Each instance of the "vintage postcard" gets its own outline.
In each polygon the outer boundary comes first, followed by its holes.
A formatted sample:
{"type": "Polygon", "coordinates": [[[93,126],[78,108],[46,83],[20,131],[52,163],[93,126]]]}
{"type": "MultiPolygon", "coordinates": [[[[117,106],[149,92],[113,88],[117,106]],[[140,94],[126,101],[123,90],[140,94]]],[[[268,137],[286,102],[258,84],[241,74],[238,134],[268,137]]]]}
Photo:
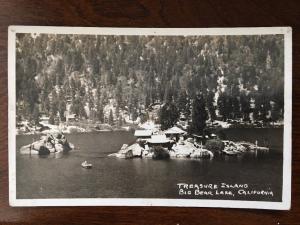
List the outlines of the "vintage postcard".
{"type": "Polygon", "coordinates": [[[292,30],[288,27],[175,29],[161,28],[106,28],[9,26],[8,31],[9,146],[9,196],[11,206],[166,206],[251,208],[289,210],[291,201],[291,137],[292,103],[292,30]]]}

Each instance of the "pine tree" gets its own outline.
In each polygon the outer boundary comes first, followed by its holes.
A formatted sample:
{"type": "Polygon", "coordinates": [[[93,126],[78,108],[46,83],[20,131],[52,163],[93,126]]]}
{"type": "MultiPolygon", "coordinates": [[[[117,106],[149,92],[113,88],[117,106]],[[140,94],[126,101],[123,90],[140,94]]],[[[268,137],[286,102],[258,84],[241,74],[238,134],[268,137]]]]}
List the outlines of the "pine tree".
{"type": "Polygon", "coordinates": [[[192,132],[199,134],[203,134],[204,129],[206,126],[206,121],[208,118],[208,116],[205,105],[205,101],[202,94],[201,95],[197,95],[193,101],[192,114],[192,122],[191,126],[192,132]]]}
{"type": "Polygon", "coordinates": [[[64,100],[60,100],[59,103],[59,110],[60,120],[62,121],[66,121],[65,114],[66,108],[66,104],[64,100]]]}
{"type": "Polygon", "coordinates": [[[219,95],[217,103],[220,115],[222,116],[224,122],[225,121],[226,121],[229,115],[227,104],[227,95],[226,97],[225,93],[221,92],[219,95]]]}
{"type": "Polygon", "coordinates": [[[277,122],[280,118],[280,108],[278,104],[274,103],[273,104],[271,110],[271,118],[272,122],[277,122]]]}
{"type": "Polygon", "coordinates": [[[96,115],[98,120],[103,123],[104,122],[104,118],[103,107],[101,103],[100,102],[97,104],[96,115]]]}
{"type": "Polygon", "coordinates": [[[84,108],[84,105],[81,98],[77,95],[73,101],[72,103],[71,110],[74,114],[75,114],[80,118],[87,118],[86,112],[84,108]]]}
{"type": "Polygon", "coordinates": [[[118,125],[120,128],[123,124],[123,119],[121,115],[118,120],[118,125]]]}
{"type": "Polygon", "coordinates": [[[173,98],[172,88],[171,87],[169,83],[166,85],[166,87],[164,97],[164,102],[172,102],[173,98]]]}
{"type": "Polygon", "coordinates": [[[56,70],[55,68],[56,80],[56,85],[61,85],[63,84],[63,80],[65,77],[65,70],[63,62],[63,60],[59,60],[57,63],[56,70]]]}
{"type": "Polygon", "coordinates": [[[38,125],[39,125],[39,119],[40,115],[39,108],[38,104],[35,104],[32,116],[34,118],[32,118],[35,125],[35,126],[38,125]]]}
{"type": "Polygon", "coordinates": [[[63,89],[61,89],[59,93],[58,100],[58,109],[60,117],[61,122],[62,121],[65,121],[66,120],[65,116],[66,106],[65,93],[63,89]]]}
{"type": "Polygon", "coordinates": [[[138,114],[136,109],[134,109],[132,113],[132,121],[136,121],[138,117],[138,114]]]}
{"type": "Polygon", "coordinates": [[[207,96],[207,100],[206,103],[210,116],[210,118],[212,122],[216,119],[216,115],[214,103],[214,93],[211,91],[210,91],[207,96]]]}
{"type": "Polygon", "coordinates": [[[145,100],[145,104],[144,102],[146,108],[149,107],[150,103],[151,105],[150,95],[146,92],[145,100]]]}
{"type": "Polygon", "coordinates": [[[123,96],[122,85],[120,81],[119,81],[116,88],[116,97],[117,105],[122,108],[123,108],[123,99],[122,94],[123,96]]]}
{"type": "Polygon", "coordinates": [[[49,124],[50,124],[54,125],[55,123],[54,115],[51,113],[49,119],[49,124]]]}
{"type": "Polygon", "coordinates": [[[53,116],[56,117],[58,110],[59,102],[58,97],[56,91],[57,90],[53,90],[51,93],[52,95],[51,104],[50,111],[53,116]]]}
{"type": "Polygon", "coordinates": [[[178,101],[178,103],[177,103],[179,111],[184,113],[186,110],[188,104],[187,95],[185,90],[181,90],[178,101]]]}
{"type": "Polygon", "coordinates": [[[49,112],[51,107],[48,95],[47,93],[43,91],[41,97],[41,109],[44,113],[49,114],[49,112]]]}
{"type": "Polygon", "coordinates": [[[76,82],[74,78],[72,77],[71,76],[70,83],[70,87],[72,98],[74,98],[76,93],[77,87],[76,86],[76,82]]]}
{"type": "Polygon", "coordinates": [[[119,113],[121,112],[119,112],[120,108],[119,110],[119,104],[116,105],[115,113],[117,118],[119,117],[119,113]]]}
{"type": "Polygon", "coordinates": [[[244,93],[241,93],[240,98],[241,109],[242,115],[244,121],[249,121],[250,119],[249,115],[251,111],[250,106],[250,97],[244,93]]]}
{"type": "Polygon", "coordinates": [[[143,123],[144,123],[149,120],[149,116],[148,112],[144,113],[141,113],[140,116],[140,122],[143,123]]]}
{"type": "Polygon", "coordinates": [[[72,58],[72,64],[75,72],[76,71],[80,71],[83,65],[84,60],[81,54],[80,50],[77,50],[73,53],[72,58]]]}
{"type": "Polygon", "coordinates": [[[114,119],[112,110],[110,110],[109,116],[109,120],[108,121],[110,125],[114,125],[114,119]]]}
{"type": "Polygon", "coordinates": [[[234,98],[232,98],[232,104],[233,118],[236,119],[241,118],[241,112],[239,99],[236,97],[234,98]]]}
{"type": "Polygon", "coordinates": [[[175,104],[172,102],[166,102],[162,107],[159,114],[159,120],[161,125],[161,129],[164,130],[174,126],[178,120],[179,118],[179,111],[175,104]]]}
{"type": "Polygon", "coordinates": [[[269,98],[264,94],[260,94],[255,97],[255,109],[256,119],[262,120],[263,122],[267,122],[267,115],[269,110],[271,109],[270,102],[269,98]]]}
{"type": "Polygon", "coordinates": [[[16,79],[17,115],[26,119],[32,119],[36,103],[44,113],[56,117],[58,110],[61,115],[61,108],[65,108],[59,104],[52,104],[51,94],[57,85],[64,89],[74,109],[83,117],[85,113],[84,106],[88,101],[91,113],[93,110],[92,104],[97,105],[98,99],[89,98],[90,94],[85,92],[85,88],[81,83],[86,85],[90,88],[96,88],[98,94],[102,92],[102,107],[106,106],[112,97],[122,110],[126,110],[125,105],[129,107],[128,113],[132,118],[134,111],[138,112],[140,105],[147,109],[149,105],[158,101],[162,104],[175,101],[180,112],[190,118],[190,102],[201,90],[206,101],[206,105],[211,119],[215,118],[214,111],[218,110],[224,121],[231,118],[248,120],[250,112],[250,96],[254,98],[256,103],[253,113],[257,120],[268,122],[270,110],[274,110],[269,103],[273,101],[279,113],[279,119],[283,119],[284,103],[284,38],[280,35],[226,36],[148,37],[142,36],[136,37],[69,35],[54,35],[41,34],[34,38],[29,34],[17,34],[16,50],[16,79]],[[214,91],[219,87],[225,92],[220,94],[217,105],[213,104],[214,91]],[[246,97],[239,93],[241,88],[247,93],[246,97]],[[185,90],[186,99],[179,90],[185,90]],[[225,85],[220,87],[219,80],[225,85]]]}

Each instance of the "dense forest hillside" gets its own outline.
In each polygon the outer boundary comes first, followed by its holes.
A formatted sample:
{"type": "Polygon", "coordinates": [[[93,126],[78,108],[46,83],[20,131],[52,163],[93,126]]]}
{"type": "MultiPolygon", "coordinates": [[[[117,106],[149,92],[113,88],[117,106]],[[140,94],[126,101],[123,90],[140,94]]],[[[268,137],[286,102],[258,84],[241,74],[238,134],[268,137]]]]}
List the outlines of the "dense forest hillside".
{"type": "Polygon", "coordinates": [[[66,113],[75,113],[79,119],[84,118],[96,121],[114,124],[123,122],[125,116],[134,121],[138,118],[142,120],[153,119],[149,118],[148,107],[154,104],[158,104],[162,106],[159,118],[163,128],[171,127],[181,117],[191,121],[192,128],[197,132],[202,130],[207,120],[236,120],[253,121],[258,120],[266,122],[283,120],[284,94],[284,62],[283,35],[221,36],[127,36],[28,34],[17,34],[16,53],[17,116],[18,120],[29,120],[38,123],[41,113],[50,116],[50,122],[65,121],[66,113]]]}

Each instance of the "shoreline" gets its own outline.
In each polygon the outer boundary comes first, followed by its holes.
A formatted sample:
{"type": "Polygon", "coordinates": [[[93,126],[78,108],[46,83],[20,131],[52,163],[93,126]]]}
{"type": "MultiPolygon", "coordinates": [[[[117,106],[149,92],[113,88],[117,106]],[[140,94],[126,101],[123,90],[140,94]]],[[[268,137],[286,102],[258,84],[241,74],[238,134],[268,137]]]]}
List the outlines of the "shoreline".
{"type": "MultiPolygon", "coordinates": [[[[41,123],[39,129],[48,128],[41,131],[37,131],[36,128],[28,126],[28,123],[24,121],[20,123],[23,124],[23,128],[16,128],[16,135],[34,135],[51,133],[55,133],[59,132],[64,134],[87,133],[107,132],[124,131],[129,131],[127,132],[133,131],[139,129],[147,130],[148,129],[152,130],[156,128],[154,126],[160,126],[160,124],[154,124],[153,123],[153,127],[148,128],[144,125],[150,122],[148,121],[142,124],[127,124],[121,127],[117,126],[113,126],[106,124],[100,124],[106,128],[102,129],[98,129],[92,126],[88,123],[84,124],[84,126],[72,125],[67,125],[62,123],[58,125],[44,124],[41,123]],[[21,129],[28,129],[28,132],[21,129]]],[[[235,124],[231,124],[224,126],[219,125],[217,126],[208,126],[205,128],[209,131],[218,131],[230,129],[284,129],[284,123],[278,123],[276,124],[268,124],[265,126],[257,126],[254,124],[241,124],[237,125],[235,124]]]]}
{"type": "MultiPolygon", "coordinates": [[[[81,132],[78,131],[74,132],[49,131],[48,133],[52,133],[59,132],[65,134],[78,134],[95,133],[99,133],[118,132],[132,132],[135,130],[119,129],[113,129],[111,130],[92,130],[81,132]]],[[[214,128],[209,128],[209,130],[219,131],[223,130],[238,129],[277,129],[281,129],[285,128],[282,126],[278,126],[272,127],[266,126],[268,127],[237,127],[219,128],[220,127],[214,128]]],[[[44,132],[35,131],[37,132],[18,133],[17,132],[16,136],[24,136],[35,135],[39,135],[48,134],[44,132]]],[[[140,127],[139,129],[141,129],[140,127]]]]}

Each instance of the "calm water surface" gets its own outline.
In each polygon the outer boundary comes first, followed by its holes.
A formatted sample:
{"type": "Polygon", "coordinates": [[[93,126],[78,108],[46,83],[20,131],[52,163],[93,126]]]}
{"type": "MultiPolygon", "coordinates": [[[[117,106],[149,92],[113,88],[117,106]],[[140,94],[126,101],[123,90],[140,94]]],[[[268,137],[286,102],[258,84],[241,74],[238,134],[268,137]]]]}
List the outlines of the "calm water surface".
{"type": "MultiPolygon", "coordinates": [[[[189,198],[178,195],[177,183],[195,183],[200,184],[225,182],[230,184],[245,183],[256,189],[269,189],[274,192],[274,196],[260,196],[252,197],[236,196],[235,199],[250,200],[281,201],[282,169],[282,141],[283,129],[227,129],[220,134],[226,138],[233,140],[258,141],[258,143],[268,143],[271,150],[267,153],[247,153],[240,157],[217,155],[213,160],[205,159],[198,160],[184,159],[155,160],[138,158],[125,160],[107,157],[108,154],[118,151],[123,143],[132,143],[136,140],[131,132],[110,132],[94,133],[72,134],[66,135],[68,140],[75,145],[75,149],[67,154],[55,155],[44,157],[17,154],[17,198],[21,199],[26,198],[152,198],[189,198]],[[86,160],[93,164],[93,168],[88,170],[81,167],[81,163],[86,160]]],[[[24,145],[31,143],[33,139],[38,139],[38,135],[17,136],[17,149],[24,145]]],[[[229,195],[222,199],[233,199],[229,195]]],[[[208,198],[194,196],[191,198],[208,198]]],[[[212,198],[221,198],[217,196],[212,198]]]]}

